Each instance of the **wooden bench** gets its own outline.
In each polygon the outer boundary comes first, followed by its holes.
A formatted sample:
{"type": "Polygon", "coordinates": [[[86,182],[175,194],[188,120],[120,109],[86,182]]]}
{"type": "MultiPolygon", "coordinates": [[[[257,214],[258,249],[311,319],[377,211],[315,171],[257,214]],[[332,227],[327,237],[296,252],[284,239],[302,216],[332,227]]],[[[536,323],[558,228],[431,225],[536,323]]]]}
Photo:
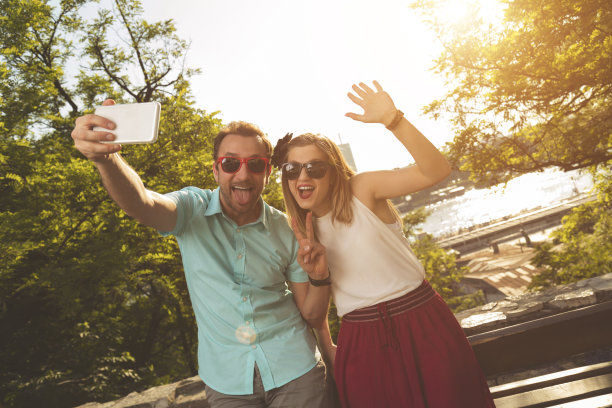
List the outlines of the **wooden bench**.
{"type": "MultiPolygon", "coordinates": [[[[468,337],[485,375],[490,378],[506,373],[532,369],[533,367],[551,365],[558,361],[583,353],[612,348],[612,300],[598,304],[549,316],[468,337]]],[[[594,364],[492,387],[491,390],[498,408],[509,407],[550,407],[554,406],[573,407],[605,407],[612,406],[612,361],[599,361],[594,364]]]]}
{"type": "Polygon", "coordinates": [[[490,389],[497,408],[538,407],[548,407],[557,406],[561,404],[565,407],[572,406],[567,404],[572,403],[576,406],[592,408],[612,406],[612,362],[605,362],[588,366],[576,368],[493,387],[490,389]]]}

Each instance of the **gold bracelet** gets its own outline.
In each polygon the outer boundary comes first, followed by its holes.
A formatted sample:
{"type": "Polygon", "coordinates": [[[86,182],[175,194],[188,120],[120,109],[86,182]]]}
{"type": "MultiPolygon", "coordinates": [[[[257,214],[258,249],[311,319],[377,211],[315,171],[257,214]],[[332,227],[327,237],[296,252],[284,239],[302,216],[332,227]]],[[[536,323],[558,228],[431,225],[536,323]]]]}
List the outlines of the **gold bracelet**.
{"type": "Polygon", "coordinates": [[[400,109],[396,110],[395,116],[391,123],[388,125],[386,125],[386,128],[389,130],[393,131],[394,128],[397,127],[397,126],[401,120],[403,118],[404,114],[400,109]]]}

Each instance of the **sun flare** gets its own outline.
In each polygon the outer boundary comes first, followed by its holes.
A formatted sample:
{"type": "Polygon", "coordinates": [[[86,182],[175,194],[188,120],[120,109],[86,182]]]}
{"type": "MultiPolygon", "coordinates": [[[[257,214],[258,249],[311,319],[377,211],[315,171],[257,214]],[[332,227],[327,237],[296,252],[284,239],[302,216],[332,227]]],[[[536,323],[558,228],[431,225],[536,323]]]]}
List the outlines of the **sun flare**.
{"type": "Polygon", "coordinates": [[[496,24],[502,20],[504,11],[506,5],[497,0],[444,0],[439,3],[435,16],[439,23],[445,25],[457,25],[482,23],[487,24],[496,24]]]}

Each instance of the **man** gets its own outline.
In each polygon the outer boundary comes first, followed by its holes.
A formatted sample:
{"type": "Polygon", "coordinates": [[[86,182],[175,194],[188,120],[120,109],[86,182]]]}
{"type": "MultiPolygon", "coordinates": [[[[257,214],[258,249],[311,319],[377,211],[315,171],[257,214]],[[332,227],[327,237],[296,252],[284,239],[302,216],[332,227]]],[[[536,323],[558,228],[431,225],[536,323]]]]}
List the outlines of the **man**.
{"type": "MultiPolygon", "coordinates": [[[[321,407],[329,405],[324,364],[315,358],[315,340],[305,320],[313,327],[320,327],[325,320],[330,293],[325,254],[308,247],[308,240],[300,239],[300,248],[282,213],[268,206],[260,196],[269,178],[272,146],[257,126],[242,122],[234,122],[220,132],[215,140],[213,173],[219,187],[213,191],[190,187],[164,195],[146,189],[141,179],[119,154],[120,145],[99,143],[114,139],[113,133],[92,130],[96,126],[112,130],[115,124],[100,116],[86,115],[77,119],[72,135],[77,149],[95,164],[110,195],[120,208],[143,224],[155,228],[164,235],[174,235],[179,243],[188,287],[198,326],[198,347],[199,375],[206,384],[207,397],[212,407],[321,407]],[[308,274],[298,265],[298,257],[306,269],[308,274]]],[[[115,104],[112,100],[106,100],[103,105],[115,104]]]]}

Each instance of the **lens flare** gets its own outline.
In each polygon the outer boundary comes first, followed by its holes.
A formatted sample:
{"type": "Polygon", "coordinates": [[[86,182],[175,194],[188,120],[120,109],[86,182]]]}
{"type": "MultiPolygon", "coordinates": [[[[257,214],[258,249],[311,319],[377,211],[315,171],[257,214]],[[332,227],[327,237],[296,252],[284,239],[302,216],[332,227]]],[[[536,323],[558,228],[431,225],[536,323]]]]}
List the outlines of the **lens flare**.
{"type": "Polygon", "coordinates": [[[238,341],[243,344],[252,344],[256,339],[257,335],[255,331],[251,326],[247,325],[241,325],[235,330],[235,335],[238,341]]]}

